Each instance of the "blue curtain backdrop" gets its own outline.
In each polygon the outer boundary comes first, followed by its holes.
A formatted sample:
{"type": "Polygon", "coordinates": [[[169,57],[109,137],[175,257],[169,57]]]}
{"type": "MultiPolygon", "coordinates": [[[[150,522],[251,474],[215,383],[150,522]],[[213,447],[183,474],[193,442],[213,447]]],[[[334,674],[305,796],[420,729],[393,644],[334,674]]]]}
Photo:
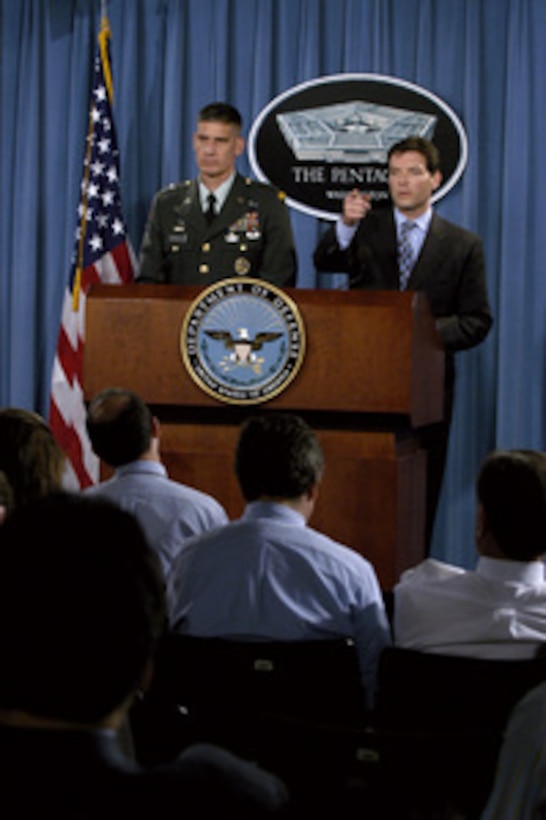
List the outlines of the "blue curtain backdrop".
{"type": "MultiPolygon", "coordinates": [[[[239,106],[247,126],[272,98],[294,85],[319,76],[344,72],[371,72],[394,76],[421,85],[447,102],[462,120],[469,136],[469,162],[462,180],[438,205],[439,213],[479,233],[484,240],[495,326],[485,345],[458,356],[458,387],[448,466],[434,542],[435,555],[466,565],[473,564],[474,477],[482,456],[493,447],[544,447],[546,292],[542,249],[544,208],[546,109],[542,87],[546,73],[546,2],[542,0],[110,0],[107,7],[113,35],[111,47],[124,205],[133,246],[138,249],[151,196],[163,185],[195,174],[190,141],[197,110],[212,99],[226,99],[239,106]]],[[[72,247],[87,118],[88,93],[101,9],[100,0],[0,0],[1,52],[0,207],[0,405],[20,405],[47,414],[50,374],[72,247]]],[[[300,265],[299,286],[320,287],[310,257],[323,225],[309,216],[292,211],[300,265]]],[[[244,157],[240,170],[251,171],[244,157]]]]}

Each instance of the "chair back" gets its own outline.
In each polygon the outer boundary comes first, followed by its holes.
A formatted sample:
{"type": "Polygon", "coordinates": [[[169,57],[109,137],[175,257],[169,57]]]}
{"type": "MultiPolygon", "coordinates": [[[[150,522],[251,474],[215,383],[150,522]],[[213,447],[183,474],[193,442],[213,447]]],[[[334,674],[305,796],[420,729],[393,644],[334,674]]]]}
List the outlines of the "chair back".
{"type": "Polygon", "coordinates": [[[282,734],[285,750],[289,736],[303,735],[313,730],[317,733],[350,728],[351,732],[366,724],[365,696],[354,643],[347,639],[304,641],[239,641],[168,634],[158,648],[154,677],[150,689],[134,712],[134,734],[138,757],[147,763],[161,761],[171,757],[189,743],[203,740],[218,743],[254,759],[265,758],[282,734]]]}
{"type": "Polygon", "coordinates": [[[389,794],[399,796],[406,806],[410,800],[421,809],[443,809],[450,805],[470,817],[479,816],[493,783],[496,763],[505,727],[511,710],[526,692],[546,679],[546,661],[543,657],[531,660],[490,660],[440,655],[392,647],[382,653],[379,666],[379,689],[376,720],[381,771],[384,782],[398,787],[389,794]]]}

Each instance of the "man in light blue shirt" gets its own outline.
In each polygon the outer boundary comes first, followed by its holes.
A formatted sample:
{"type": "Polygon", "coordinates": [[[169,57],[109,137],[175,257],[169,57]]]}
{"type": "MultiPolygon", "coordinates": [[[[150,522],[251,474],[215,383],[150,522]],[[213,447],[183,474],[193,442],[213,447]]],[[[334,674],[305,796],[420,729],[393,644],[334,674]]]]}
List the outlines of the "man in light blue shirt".
{"type": "Polygon", "coordinates": [[[243,425],[236,451],[235,471],[247,504],[242,518],[215,532],[187,541],[173,565],[167,588],[170,625],[174,631],[197,636],[260,640],[302,640],[347,637],[353,639],[357,650],[366,691],[371,696],[375,690],[377,660],[382,649],[390,643],[390,629],[374,568],[361,555],[307,526],[316,502],[323,468],[323,455],[313,431],[297,415],[269,413],[249,420],[243,425]]]}
{"type": "Polygon", "coordinates": [[[169,479],[160,457],[160,425],[141,398],[130,391],[118,388],[110,388],[97,395],[88,406],[87,429],[94,452],[109,466],[115,468],[113,477],[84,492],[105,497],[136,516],[144,530],[150,544],[159,556],[165,578],[186,539],[226,524],[229,519],[223,507],[210,495],[169,479]]]}

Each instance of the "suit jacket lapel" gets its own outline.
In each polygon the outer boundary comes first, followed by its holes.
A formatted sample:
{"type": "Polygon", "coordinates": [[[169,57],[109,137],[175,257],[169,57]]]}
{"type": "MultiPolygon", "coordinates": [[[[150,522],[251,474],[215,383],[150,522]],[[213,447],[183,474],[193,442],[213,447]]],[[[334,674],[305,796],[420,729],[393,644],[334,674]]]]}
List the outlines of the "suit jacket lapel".
{"type": "Polygon", "coordinates": [[[399,286],[398,256],[396,228],[393,209],[389,207],[388,218],[378,220],[377,230],[378,228],[377,246],[379,253],[378,261],[380,266],[379,281],[385,289],[392,289],[397,290],[399,286]]]}
{"type": "Polygon", "coordinates": [[[443,257],[443,224],[440,217],[433,213],[430,225],[418,258],[409,279],[408,287],[413,290],[421,289],[427,279],[437,268],[443,257]]]}

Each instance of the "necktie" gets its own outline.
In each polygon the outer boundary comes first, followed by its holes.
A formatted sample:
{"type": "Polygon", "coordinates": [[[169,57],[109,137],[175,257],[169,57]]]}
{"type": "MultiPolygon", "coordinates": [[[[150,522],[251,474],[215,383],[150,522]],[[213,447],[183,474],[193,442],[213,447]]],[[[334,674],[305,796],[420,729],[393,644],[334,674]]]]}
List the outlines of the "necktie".
{"type": "Polygon", "coordinates": [[[214,194],[210,193],[207,198],[208,207],[205,213],[205,218],[209,226],[214,219],[216,215],[215,208],[216,202],[216,198],[214,194]]]}
{"type": "Polygon", "coordinates": [[[399,281],[400,291],[406,290],[414,262],[414,256],[412,246],[410,240],[410,233],[416,226],[415,222],[407,220],[401,223],[398,247],[398,256],[399,272],[400,276],[399,281]]]}

